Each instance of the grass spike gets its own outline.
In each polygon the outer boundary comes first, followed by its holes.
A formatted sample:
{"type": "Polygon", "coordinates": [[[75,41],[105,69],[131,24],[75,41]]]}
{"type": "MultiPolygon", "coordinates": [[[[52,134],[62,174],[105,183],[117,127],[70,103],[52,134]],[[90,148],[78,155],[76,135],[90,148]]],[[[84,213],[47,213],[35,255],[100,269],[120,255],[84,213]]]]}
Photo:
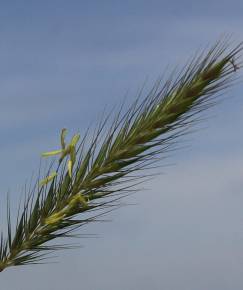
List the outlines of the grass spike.
{"type": "Polygon", "coordinates": [[[159,80],[144,99],[138,98],[123,116],[120,110],[106,136],[102,138],[108,118],[99,124],[93,136],[90,146],[86,150],[85,145],[87,134],[78,146],[80,137],[78,133],[74,135],[68,145],[65,141],[67,129],[62,129],[60,138],[61,149],[41,154],[45,157],[61,155],[54,172],[49,169],[44,179],[40,181],[25,201],[24,207],[15,227],[15,232],[12,236],[9,200],[7,206],[7,236],[4,238],[2,233],[0,240],[0,271],[12,266],[41,263],[48,253],[67,247],[63,245],[56,245],[55,240],[59,238],[69,237],[80,227],[91,222],[97,222],[101,216],[119,206],[120,199],[135,191],[134,187],[140,179],[150,175],[142,175],[142,171],[149,168],[161,158],[165,157],[173,149],[180,137],[187,133],[202,112],[212,106],[217,98],[235,79],[235,72],[242,68],[239,60],[242,44],[230,50],[226,42],[219,41],[209,51],[196,57],[177,75],[173,72],[171,77],[162,86],[159,80]]]}

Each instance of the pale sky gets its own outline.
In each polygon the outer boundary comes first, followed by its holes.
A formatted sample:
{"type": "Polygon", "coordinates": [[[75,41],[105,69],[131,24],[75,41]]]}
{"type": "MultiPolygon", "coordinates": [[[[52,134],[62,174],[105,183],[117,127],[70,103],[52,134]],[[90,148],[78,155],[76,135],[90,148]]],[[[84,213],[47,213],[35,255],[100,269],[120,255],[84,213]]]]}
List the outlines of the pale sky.
{"type": "MultiPolygon", "coordinates": [[[[109,108],[120,103],[128,90],[128,99],[132,101],[137,91],[147,78],[148,87],[162,74],[167,66],[183,65],[196,50],[213,43],[224,33],[232,34],[236,43],[243,40],[243,2],[234,0],[228,1],[183,1],[177,0],[163,1],[115,1],[66,1],[58,0],[24,1],[0,1],[0,91],[1,95],[0,118],[1,202],[1,209],[5,208],[6,192],[10,191],[12,201],[17,202],[21,194],[21,188],[38,168],[41,152],[54,148],[58,145],[60,129],[66,127],[70,129],[70,135],[77,132],[83,133],[90,122],[95,122],[105,106],[109,108]]],[[[57,264],[39,265],[10,268],[1,273],[1,290],[65,290],[69,289],[100,290],[243,290],[243,139],[242,135],[243,109],[243,84],[239,83],[227,93],[224,102],[203,116],[211,118],[200,125],[201,130],[186,138],[187,148],[177,151],[166,161],[175,165],[163,168],[163,175],[146,184],[147,191],[140,191],[125,201],[137,204],[125,207],[107,216],[113,222],[91,225],[79,232],[98,234],[99,238],[79,240],[84,248],[58,253],[57,264]]],[[[1,223],[3,229],[7,225],[4,217],[1,223]]]]}

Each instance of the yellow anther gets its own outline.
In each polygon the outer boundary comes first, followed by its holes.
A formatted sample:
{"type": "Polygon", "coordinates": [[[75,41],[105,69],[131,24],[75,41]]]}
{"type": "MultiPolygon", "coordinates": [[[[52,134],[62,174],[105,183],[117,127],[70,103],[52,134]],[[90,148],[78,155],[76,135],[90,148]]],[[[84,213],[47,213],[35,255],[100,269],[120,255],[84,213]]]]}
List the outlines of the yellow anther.
{"type": "Polygon", "coordinates": [[[60,162],[68,155],[70,155],[70,160],[69,158],[67,166],[68,168],[68,173],[71,179],[72,175],[73,167],[76,161],[76,150],[75,146],[76,146],[80,138],[80,136],[79,134],[75,134],[72,138],[70,144],[69,143],[66,147],[65,140],[65,138],[67,133],[67,129],[65,128],[63,128],[61,132],[61,145],[62,149],[49,152],[46,152],[41,155],[44,157],[48,157],[56,155],[60,155],[59,163],[60,162]]]}
{"type": "Polygon", "coordinates": [[[46,185],[47,184],[53,180],[57,175],[57,173],[56,172],[52,172],[51,174],[42,180],[40,181],[39,185],[42,186],[46,185]]]}
{"type": "Polygon", "coordinates": [[[56,150],[54,151],[53,151],[42,153],[42,157],[48,157],[61,154],[63,150],[56,150]]]}
{"type": "Polygon", "coordinates": [[[68,160],[68,164],[67,165],[68,169],[68,173],[71,179],[72,175],[72,171],[73,165],[71,160],[68,160]]]}
{"type": "Polygon", "coordinates": [[[72,138],[70,144],[70,145],[75,147],[78,142],[80,138],[80,134],[75,134],[72,138]]]}

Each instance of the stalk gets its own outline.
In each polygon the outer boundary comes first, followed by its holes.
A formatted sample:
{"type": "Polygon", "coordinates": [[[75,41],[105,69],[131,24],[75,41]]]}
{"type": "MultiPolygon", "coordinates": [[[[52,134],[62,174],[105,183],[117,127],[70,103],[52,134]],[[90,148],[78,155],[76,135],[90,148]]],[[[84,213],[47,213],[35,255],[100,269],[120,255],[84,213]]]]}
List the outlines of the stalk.
{"type": "Polygon", "coordinates": [[[141,170],[147,169],[156,162],[156,158],[162,158],[176,144],[178,137],[186,133],[201,112],[213,106],[216,97],[233,82],[235,71],[240,68],[238,58],[242,48],[241,44],[228,52],[227,44],[218,42],[207,54],[194,58],[176,78],[171,78],[162,86],[158,83],[142,101],[138,99],[124,115],[118,114],[102,143],[101,136],[104,132],[105,122],[100,125],[89,148],[85,150],[86,136],[79,142],[79,134],[74,135],[68,146],[65,141],[67,130],[63,129],[61,133],[61,149],[45,153],[42,157],[59,156],[56,170],[52,173],[48,172],[43,180],[38,181],[32,193],[27,197],[22,212],[19,216],[13,236],[10,217],[8,213],[8,234],[5,239],[1,233],[0,250],[0,272],[8,267],[37,263],[40,263],[47,253],[51,251],[71,247],[62,244],[58,245],[49,242],[58,238],[75,236],[74,232],[81,226],[98,220],[103,213],[109,211],[120,199],[128,194],[135,182],[130,187],[129,182],[136,172],[142,178],[141,170]]]}

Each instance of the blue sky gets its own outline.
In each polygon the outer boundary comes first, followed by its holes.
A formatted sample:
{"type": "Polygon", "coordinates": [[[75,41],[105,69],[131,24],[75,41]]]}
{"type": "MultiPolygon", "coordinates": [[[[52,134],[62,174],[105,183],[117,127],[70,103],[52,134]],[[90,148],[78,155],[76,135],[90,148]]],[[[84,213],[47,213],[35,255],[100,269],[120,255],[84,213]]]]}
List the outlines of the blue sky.
{"type": "MultiPolygon", "coordinates": [[[[1,193],[1,206],[5,209],[5,193],[10,190],[13,202],[21,196],[21,188],[38,168],[41,152],[55,148],[58,144],[59,132],[62,127],[70,128],[70,134],[78,131],[82,134],[90,123],[95,122],[105,105],[110,108],[119,103],[127,92],[131,101],[146,79],[148,87],[161,75],[167,66],[182,65],[199,48],[214,43],[222,33],[232,34],[235,42],[243,40],[242,1],[148,1],[26,1],[0,1],[0,132],[1,136],[0,159],[2,164],[1,193]]],[[[176,165],[162,169],[164,174],[146,185],[149,190],[141,191],[126,201],[138,204],[120,209],[109,216],[113,222],[89,226],[84,232],[99,234],[100,238],[81,241],[85,248],[59,253],[58,264],[11,268],[1,274],[1,289],[8,290],[48,289],[126,290],[179,290],[241,290],[243,286],[243,201],[242,188],[243,182],[242,131],[243,87],[242,83],[229,90],[224,102],[205,115],[211,118],[200,125],[200,130],[186,139],[188,147],[175,153],[169,161],[176,165]]],[[[2,227],[6,226],[3,218],[2,227]]]]}

